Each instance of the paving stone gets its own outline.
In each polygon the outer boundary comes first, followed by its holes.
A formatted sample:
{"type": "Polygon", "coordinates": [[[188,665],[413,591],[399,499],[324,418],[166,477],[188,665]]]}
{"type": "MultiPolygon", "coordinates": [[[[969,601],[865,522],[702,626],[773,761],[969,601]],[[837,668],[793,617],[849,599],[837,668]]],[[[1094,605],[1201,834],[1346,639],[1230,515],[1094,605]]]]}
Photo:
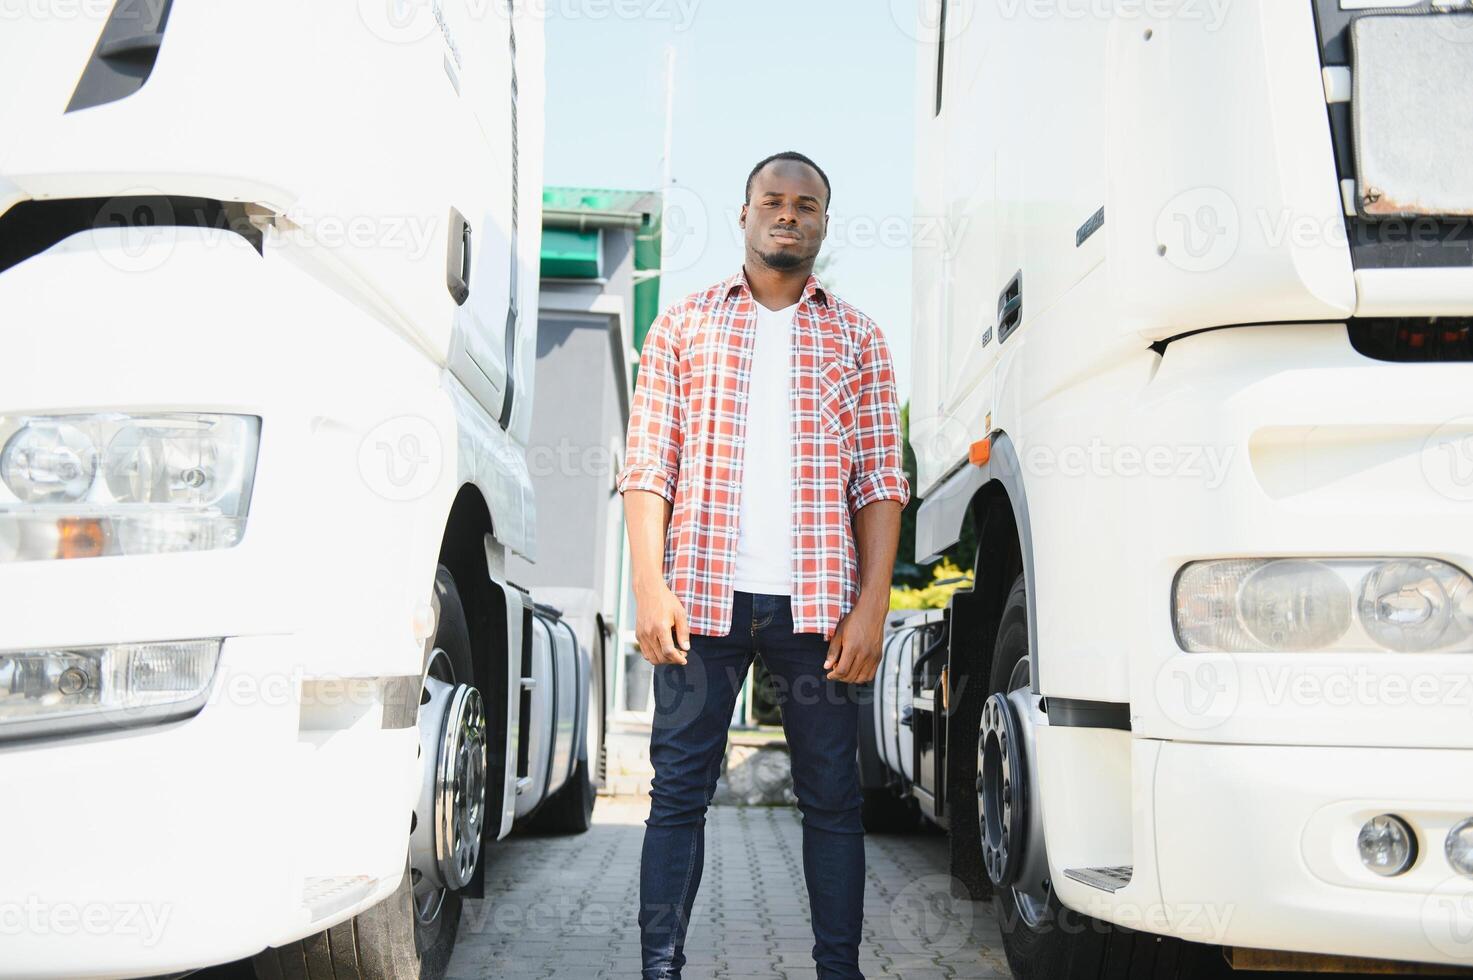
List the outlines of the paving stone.
{"type": "MultiPolygon", "coordinates": [[[[592,829],[584,835],[537,834],[519,830],[488,854],[487,899],[465,903],[459,942],[448,972],[453,980],[638,978],[641,969],[637,920],[639,863],[649,799],[646,795],[599,796],[592,829]]],[[[706,863],[687,945],[687,980],[813,978],[811,919],[801,860],[801,817],[794,806],[712,806],[707,812],[706,863]]],[[[871,836],[866,838],[865,922],[860,967],[868,978],[978,980],[1008,976],[990,904],[951,896],[944,836],[871,836]]],[[[637,750],[619,765],[637,765],[637,750]]]]}

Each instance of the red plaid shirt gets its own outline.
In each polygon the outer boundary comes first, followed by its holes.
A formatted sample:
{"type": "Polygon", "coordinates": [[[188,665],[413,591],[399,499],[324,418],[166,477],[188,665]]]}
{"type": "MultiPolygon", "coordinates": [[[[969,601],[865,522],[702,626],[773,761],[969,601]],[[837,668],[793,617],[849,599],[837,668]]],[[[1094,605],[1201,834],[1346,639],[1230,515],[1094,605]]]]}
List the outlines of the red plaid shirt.
{"type": "MultiPolygon", "coordinates": [[[[756,303],[742,271],[724,282],[692,295],[664,312],[653,324],[643,343],[628,432],[625,462],[615,481],[620,494],[631,489],[657,492],[674,504],[662,559],[664,579],[685,607],[693,634],[726,635],[731,627],[733,573],[756,303]]],[[[793,614],[795,632],[821,632],[827,640],[858,597],[858,562],[851,517],[863,506],[884,498],[907,504],[911,491],[903,470],[897,398],[888,346],[874,322],[809,276],[794,319],[790,374],[792,416],[793,614]]]]}

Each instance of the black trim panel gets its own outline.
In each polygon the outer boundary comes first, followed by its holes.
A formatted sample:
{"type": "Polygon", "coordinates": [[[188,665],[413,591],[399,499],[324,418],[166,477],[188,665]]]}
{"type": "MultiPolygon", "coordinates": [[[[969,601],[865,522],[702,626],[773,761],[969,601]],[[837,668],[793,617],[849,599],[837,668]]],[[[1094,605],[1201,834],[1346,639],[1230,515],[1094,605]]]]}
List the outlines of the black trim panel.
{"type": "Polygon", "coordinates": [[[160,195],[101,198],[70,198],[22,201],[0,215],[0,273],[50,248],[78,232],[117,227],[202,227],[232,232],[244,238],[260,255],[263,251],[263,234],[247,219],[243,204],[205,198],[160,195]]]}
{"type": "Polygon", "coordinates": [[[1092,728],[1130,731],[1130,705],[1126,703],[1107,702],[1057,698],[1051,696],[1045,698],[1045,705],[1050,727],[1092,728]]]}

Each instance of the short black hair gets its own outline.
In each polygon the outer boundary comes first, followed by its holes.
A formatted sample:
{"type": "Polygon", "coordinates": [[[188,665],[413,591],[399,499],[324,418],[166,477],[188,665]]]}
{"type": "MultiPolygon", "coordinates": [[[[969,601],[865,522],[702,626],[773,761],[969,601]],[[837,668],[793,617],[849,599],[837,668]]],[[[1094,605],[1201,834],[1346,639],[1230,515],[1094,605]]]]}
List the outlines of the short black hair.
{"type": "Polygon", "coordinates": [[[745,189],[745,202],[750,203],[753,181],[763,168],[774,161],[785,160],[795,161],[807,165],[816,171],[824,184],[826,192],[825,211],[832,199],[832,192],[829,179],[823,169],[807,156],[797,151],[784,151],[769,156],[757,163],[752,169],[747,179],[745,189]]]}

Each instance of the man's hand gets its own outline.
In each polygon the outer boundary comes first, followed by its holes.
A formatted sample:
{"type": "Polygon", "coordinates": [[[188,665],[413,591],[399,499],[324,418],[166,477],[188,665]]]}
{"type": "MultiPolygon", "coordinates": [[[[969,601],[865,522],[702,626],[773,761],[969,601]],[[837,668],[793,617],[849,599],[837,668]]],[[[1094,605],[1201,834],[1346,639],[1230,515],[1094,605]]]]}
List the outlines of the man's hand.
{"type": "Polygon", "coordinates": [[[885,616],[888,612],[888,595],[883,603],[867,602],[861,594],[859,601],[839,622],[829,645],[827,658],[824,664],[827,679],[859,684],[873,680],[881,658],[885,616]]]}
{"type": "Polygon", "coordinates": [[[687,652],[690,648],[687,614],[682,604],[662,580],[642,590],[636,590],[636,635],[644,659],[654,665],[669,663],[687,664],[687,652]]]}

